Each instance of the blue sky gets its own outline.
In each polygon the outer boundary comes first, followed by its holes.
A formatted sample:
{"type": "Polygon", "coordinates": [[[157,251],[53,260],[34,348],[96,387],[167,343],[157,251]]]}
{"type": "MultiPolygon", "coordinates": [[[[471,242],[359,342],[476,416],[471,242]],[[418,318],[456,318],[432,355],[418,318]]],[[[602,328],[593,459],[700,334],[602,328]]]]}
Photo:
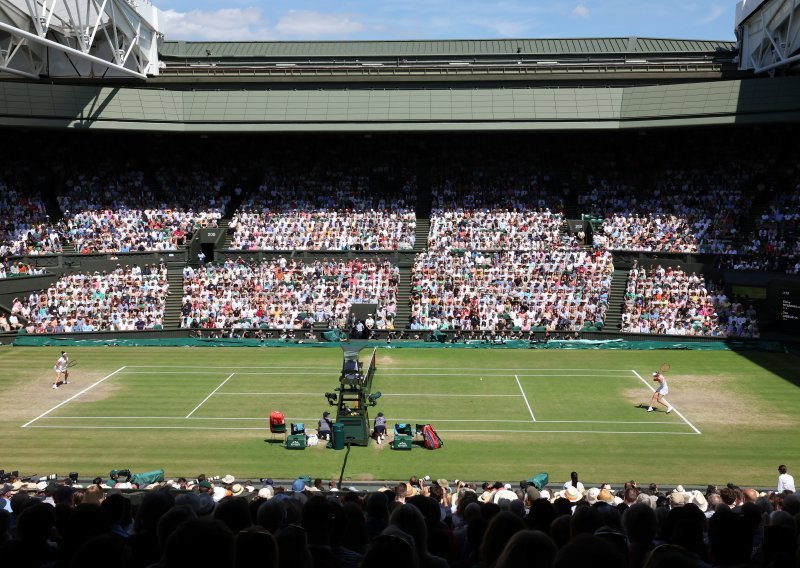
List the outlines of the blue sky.
{"type": "Polygon", "coordinates": [[[271,0],[152,0],[160,10],[160,27],[168,40],[217,40],[224,41],[283,40],[382,40],[405,39],[558,38],[630,36],[734,41],[735,0],[682,0],[677,2],[642,0],[397,0],[390,2],[379,0],[271,0]]]}

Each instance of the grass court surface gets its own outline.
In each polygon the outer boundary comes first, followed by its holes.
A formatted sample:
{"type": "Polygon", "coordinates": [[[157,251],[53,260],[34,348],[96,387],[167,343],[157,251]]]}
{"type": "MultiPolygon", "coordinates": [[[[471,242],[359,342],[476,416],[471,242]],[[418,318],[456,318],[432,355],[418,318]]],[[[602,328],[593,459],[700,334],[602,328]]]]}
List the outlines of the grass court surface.
{"type": "MultiPolygon", "coordinates": [[[[588,482],[637,480],[641,483],[773,485],[778,463],[792,464],[799,454],[800,377],[795,356],[779,354],[708,351],[586,351],[459,349],[380,349],[373,389],[383,393],[370,415],[383,411],[390,422],[433,423],[446,443],[441,450],[390,451],[387,444],[352,448],[345,476],[355,480],[404,479],[411,475],[464,479],[516,481],[546,470],[552,482],[563,482],[574,469],[588,482]],[[645,411],[653,390],[650,373],[667,361],[672,413],[645,411]]],[[[232,474],[239,478],[289,478],[302,474],[337,479],[345,454],[319,446],[291,452],[273,442],[266,425],[270,410],[281,410],[290,422],[303,422],[312,430],[327,405],[324,394],[338,386],[342,350],[317,348],[73,348],[70,384],[51,390],[58,348],[12,348],[0,349],[0,385],[6,397],[0,413],[0,469],[18,469],[22,475],[79,472],[83,478],[106,474],[111,469],[129,468],[135,472],[164,468],[168,477],[232,474]]]]}

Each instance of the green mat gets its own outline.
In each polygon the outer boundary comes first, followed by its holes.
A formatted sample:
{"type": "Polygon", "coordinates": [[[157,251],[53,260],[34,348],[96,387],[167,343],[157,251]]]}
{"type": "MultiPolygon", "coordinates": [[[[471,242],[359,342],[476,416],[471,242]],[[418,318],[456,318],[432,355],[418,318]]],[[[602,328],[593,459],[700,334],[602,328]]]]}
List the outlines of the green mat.
{"type": "MultiPolygon", "coordinates": [[[[458,343],[451,343],[436,341],[366,341],[363,345],[387,348],[438,348],[461,349],[571,349],[575,350],[596,349],[631,350],[731,350],[735,351],[750,350],[781,352],[785,350],[783,345],[776,341],[716,341],[694,342],[609,339],[611,340],[553,340],[546,342],[532,342],[525,340],[517,340],[502,342],[494,342],[479,340],[469,340],[458,343]]],[[[323,342],[273,339],[262,341],[258,339],[202,338],[161,338],[157,339],[137,338],[95,339],[22,334],[16,338],[11,345],[36,347],[49,346],[115,346],[138,347],[150,346],[179,347],[295,347],[338,348],[343,343],[335,340],[323,342]]]]}

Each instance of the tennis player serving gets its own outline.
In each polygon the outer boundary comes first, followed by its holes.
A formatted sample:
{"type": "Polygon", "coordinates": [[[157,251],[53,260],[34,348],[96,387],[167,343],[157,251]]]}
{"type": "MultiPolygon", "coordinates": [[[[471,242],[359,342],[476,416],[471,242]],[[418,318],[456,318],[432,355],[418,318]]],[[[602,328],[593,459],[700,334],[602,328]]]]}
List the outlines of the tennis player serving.
{"type": "Polygon", "coordinates": [[[666,377],[662,373],[669,368],[667,365],[663,365],[659,370],[652,373],[653,379],[658,385],[653,394],[647,411],[651,412],[655,410],[654,406],[657,404],[663,405],[666,409],[666,413],[670,413],[672,411],[672,407],[664,398],[668,393],[668,385],[666,377]]]}
{"type": "Polygon", "coordinates": [[[56,376],[52,386],[53,389],[58,389],[63,377],[63,384],[68,384],[69,370],[68,372],[69,360],[68,352],[62,351],[60,356],[55,364],[54,369],[56,376]]]}

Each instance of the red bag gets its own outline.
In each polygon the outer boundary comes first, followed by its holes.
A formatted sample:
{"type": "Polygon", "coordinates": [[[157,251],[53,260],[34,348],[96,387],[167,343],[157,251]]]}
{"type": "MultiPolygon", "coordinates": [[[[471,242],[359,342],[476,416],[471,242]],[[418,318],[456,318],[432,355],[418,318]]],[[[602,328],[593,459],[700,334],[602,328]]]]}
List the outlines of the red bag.
{"type": "Polygon", "coordinates": [[[422,432],[426,448],[431,449],[436,449],[440,448],[443,444],[442,440],[436,432],[432,425],[428,424],[423,427],[422,432]]]}
{"type": "Polygon", "coordinates": [[[274,411],[270,413],[270,427],[280,427],[285,425],[285,417],[283,413],[279,411],[274,411]]]}

